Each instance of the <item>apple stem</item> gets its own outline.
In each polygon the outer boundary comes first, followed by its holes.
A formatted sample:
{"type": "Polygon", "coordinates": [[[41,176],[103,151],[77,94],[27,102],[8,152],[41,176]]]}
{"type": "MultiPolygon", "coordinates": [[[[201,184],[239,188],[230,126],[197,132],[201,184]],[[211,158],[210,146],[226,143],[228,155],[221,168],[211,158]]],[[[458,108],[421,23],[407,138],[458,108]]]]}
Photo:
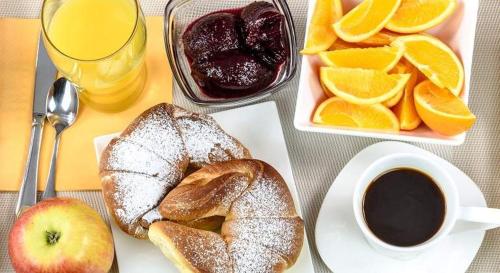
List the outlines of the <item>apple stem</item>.
{"type": "Polygon", "coordinates": [[[47,242],[49,245],[53,245],[56,244],[59,239],[61,235],[59,232],[53,231],[46,231],[47,238],[47,242]]]}

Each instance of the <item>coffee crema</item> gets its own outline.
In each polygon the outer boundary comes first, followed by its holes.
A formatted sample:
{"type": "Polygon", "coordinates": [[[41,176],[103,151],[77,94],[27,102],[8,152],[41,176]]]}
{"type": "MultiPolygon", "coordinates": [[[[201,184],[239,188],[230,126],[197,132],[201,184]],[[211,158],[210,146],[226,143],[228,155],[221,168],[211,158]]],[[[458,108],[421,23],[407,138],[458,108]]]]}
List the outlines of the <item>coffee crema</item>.
{"type": "Polygon", "coordinates": [[[446,211],[445,197],[439,187],[430,176],[418,170],[409,168],[400,168],[391,170],[377,177],[368,187],[365,193],[363,203],[363,212],[366,223],[373,234],[381,240],[389,244],[402,247],[415,246],[425,242],[434,236],[439,230],[443,222],[446,211]]]}

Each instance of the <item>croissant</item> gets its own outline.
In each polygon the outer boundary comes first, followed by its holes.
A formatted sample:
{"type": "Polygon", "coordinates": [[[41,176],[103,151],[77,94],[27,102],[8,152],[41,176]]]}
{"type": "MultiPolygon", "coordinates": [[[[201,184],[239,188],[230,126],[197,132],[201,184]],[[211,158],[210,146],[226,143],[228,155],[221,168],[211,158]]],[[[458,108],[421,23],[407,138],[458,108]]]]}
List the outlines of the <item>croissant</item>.
{"type": "Polygon", "coordinates": [[[285,182],[278,172],[268,164],[258,160],[242,159],[208,165],[186,177],[178,186],[168,193],[158,208],[159,212],[167,221],[156,222],[151,225],[148,234],[149,239],[175,264],[182,273],[204,272],[209,273],[227,272],[240,273],[267,273],[282,272],[296,262],[302,248],[304,236],[304,227],[302,219],[297,215],[291,195],[285,182]],[[214,219],[215,217],[223,218],[219,233],[195,228],[186,224],[197,220],[214,219]]]}
{"type": "Polygon", "coordinates": [[[251,158],[249,151],[236,139],[226,134],[213,118],[207,115],[193,113],[170,104],[162,103],[147,110],[134,120],[123,132],[120,136],[113,139],[105,149],[101,157],[100,170],[104,199],[109,210],[115,221],[122,230],[129,234],[138,238],[146,238],[149,223],[159,217],[155,209],[168,192],[178,184],[185,175],[188,169],[196,169],[211,163],[242,158],[251,158]]]}

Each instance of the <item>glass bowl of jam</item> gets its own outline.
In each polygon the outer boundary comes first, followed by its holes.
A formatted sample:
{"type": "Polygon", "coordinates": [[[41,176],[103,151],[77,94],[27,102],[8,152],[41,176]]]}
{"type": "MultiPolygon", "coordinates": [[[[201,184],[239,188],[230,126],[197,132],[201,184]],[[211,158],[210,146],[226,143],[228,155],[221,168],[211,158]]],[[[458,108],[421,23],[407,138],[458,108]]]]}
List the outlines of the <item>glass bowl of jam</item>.
{"type": "Polygon", "coordinates": [[[170,0],[165,8],[164,29],[166,51],[174,77],[182,92],[190,101],[201,106],[225,107],[242,105],[258,101],[278,91],[292,79],[296,72],[298,59],[296,35],[291,13],[285,0],[254,1],[242,0],[170,0]]]}

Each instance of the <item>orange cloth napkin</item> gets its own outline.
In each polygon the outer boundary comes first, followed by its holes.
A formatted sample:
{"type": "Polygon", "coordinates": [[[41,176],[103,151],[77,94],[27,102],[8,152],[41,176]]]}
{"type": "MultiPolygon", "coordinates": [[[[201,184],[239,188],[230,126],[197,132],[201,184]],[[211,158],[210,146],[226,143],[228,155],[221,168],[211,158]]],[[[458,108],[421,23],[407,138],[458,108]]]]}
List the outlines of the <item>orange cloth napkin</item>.
{"type": "MultiPolygon", "coordinates": [[[[147,43],[146,60],[148,79],[144,90],[141,96],[135,104],[125,111],[117,113],[104,113],[96,111],[82,104],[76,123],[63,133],[60,145],[56,177],[56,187],[57,191],[74,190],[96,190],[101,189],[93,141],[96,136],[122,131],[131,121],[143,111],[159,102],[172,102],[172,76],[165,53],[163,39],[163,17],[147,17],[147,23],[148,39],[147,43]]],[[[15,19],[0,19],[0,191],[19,191],[23,175],[29,147],[31,125],[36,51],[40,29],[39,20],[15,19]]],[[[54,128],[46,121],[44,130],[42,148],[40,157],[38,190],[43,190],[49,167],[54,137],[54,128]]]]}

